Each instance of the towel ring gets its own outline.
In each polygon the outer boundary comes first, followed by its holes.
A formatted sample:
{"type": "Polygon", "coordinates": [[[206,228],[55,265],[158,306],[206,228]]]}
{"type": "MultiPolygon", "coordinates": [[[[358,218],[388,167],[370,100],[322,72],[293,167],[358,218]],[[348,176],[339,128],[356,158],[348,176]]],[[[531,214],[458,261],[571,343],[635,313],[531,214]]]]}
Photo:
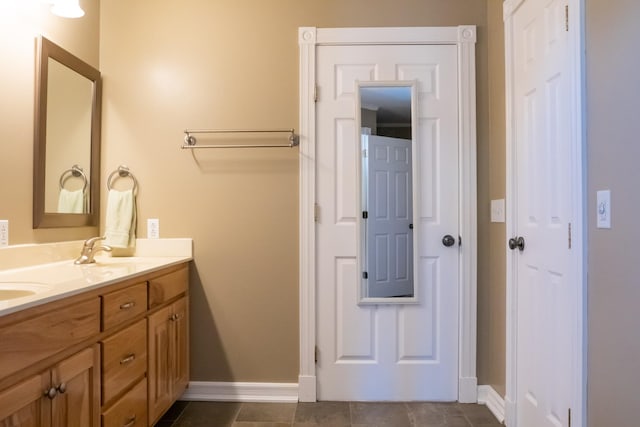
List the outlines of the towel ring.
{"type": "Polygon", "coordinates": [[[128,167],[124,165],[121,165],[109,175],[107,181],[107,187],[110,191],[112,188],[113,181],[119,177],[123,178],[128,177],[133,180],[133,187],[132,189],[134,193],[136,192],[138,185],[137,179],[135,177],[130,171],[128,167]]]}
{"type": "Polygon", "coordinates": [[[72,177],[82,177],[83,181],[83,192],[87,192],[86,191],[88,184],[88,180],[85,173],[84,173],[83,169],[76,164],[74,164],[70,169],[66,170],[61,174],[59,182],[60,190],[64,189],[64,184],[66,180],[72,177]]]}

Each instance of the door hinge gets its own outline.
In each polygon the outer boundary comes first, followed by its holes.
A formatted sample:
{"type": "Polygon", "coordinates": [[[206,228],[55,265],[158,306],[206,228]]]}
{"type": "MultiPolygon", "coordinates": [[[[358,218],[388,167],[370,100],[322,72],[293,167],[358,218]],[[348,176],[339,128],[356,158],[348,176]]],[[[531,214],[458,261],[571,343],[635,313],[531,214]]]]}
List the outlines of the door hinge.
{"type": "Polygon", "coordinates": [[[318,95],[319,89],[317,84],[315,85],[314,86],[314,95],[313,93],[314,102],[318,102],[318,95]]]}
{"type": "Polygon", "coordinates": [[[571,427],[572,422],[571,415],[571,408],[569,408],[568,411],[568,427],[571,427]]]}
{"type": "Polygon", "coordinates": [[[362,274],[363,279],[368,279],[368,272],[364,271],[362,274]]]}
{"type": "Polygon", "coordinates": [[[565,31],[569,32],[569,5],[565,5],[565,31]]]}
{"type": "Polygon", "coordinates": [[[318,346],[315,346],[314,351],[314,360],[316,364],[318,363],[319,355],[319,351],[318,346]]]}
{"type": "Polygon", "coordinates": [[[363,219],[367,219],[368,217],[368,211],[363,211],[362,213],[362,217],[363,219]]]}
{"type": "Polygon", "coordinates": [[[314,222],[317,223],[319,222],[320,216],[320,208],[318,204],[319,203],[314,203],[314,222]]]}
{"type": "Polygon", "coordinates": [[[572,247],[572,224],[570,223],[568,223],[568,249],[571,249],[572,247]]]}

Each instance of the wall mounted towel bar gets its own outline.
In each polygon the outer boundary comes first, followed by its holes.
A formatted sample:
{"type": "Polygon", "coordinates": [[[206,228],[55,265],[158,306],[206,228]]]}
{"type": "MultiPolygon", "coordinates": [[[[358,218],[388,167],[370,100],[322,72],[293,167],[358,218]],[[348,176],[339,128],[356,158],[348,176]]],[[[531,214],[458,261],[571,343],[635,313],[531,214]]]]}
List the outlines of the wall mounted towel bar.
{"type": "Polygon", "coordinates": [[[295,134],[294,129],[276,129],[272,130],[185,130],[184,144],[180,147],[183,149],[214,148],[267,148],[294,147],[299,145],[299,136],[295,134]],[[196,133],[221,134],[250,134],[273,133],[289,133],[288,144],[241,144],[211,145],[196,145],[197,141],[196,137],[192,135],[196,133]]]}

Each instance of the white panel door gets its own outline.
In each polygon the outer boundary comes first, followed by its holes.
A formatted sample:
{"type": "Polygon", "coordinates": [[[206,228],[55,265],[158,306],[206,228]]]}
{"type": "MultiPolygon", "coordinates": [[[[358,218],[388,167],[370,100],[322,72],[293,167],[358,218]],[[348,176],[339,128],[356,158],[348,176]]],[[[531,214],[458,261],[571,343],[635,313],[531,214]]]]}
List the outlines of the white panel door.
{"type": "Polygon", "coordinates": [[[516,248],[513,254],[516,258],[517,318],[517,342],[516,347],[517,369],[517,427],[568,426],[573,378],[572,361],[575,357],[571,332],[575,330],[575,302],[572,297],[578,284],[570,275],[572,254],[570,246],[571,202],[571,176],[573,168],[571,150],[568,67],[568,34],[565,29],[565,0],[526,0],[513,15],[514,43],[514,101],[516,166],[516,223],[514,229],[524,240],[524,250],[516,248]]]}
{"type": "Polygon", "coordinates": [[[363,154],[367,164],[366,205],[362,207],[367,213],[367,219],[363,221],[366,231],[363,236],[366,240],[366,259],[373,259],[372,268],[365,266],[369,288],[368,297],[394,297],[413,296],[413,236],[412,163],[412,140],[372,135],[365,135],[367,147],[363,154]]]}
{"type": "Polygon", "coordinates": [[[444,247],[441,242],[443,235],[459,236],[458,196],[458,117],[457,48],[453,45],[385,45],[381,46],[319,46],[317,52],[317,78],[318,90],[316,138],[317,142],[317,202],[321,210],[317,226],[317,343],[319,351],[317,364],[318,396],[319,400],[430,400],[453,401],[458,398],[458,340],[459,246],[444,247]],[[357,305],[361,274],[357,269],[357,201],[359,190],[356,173],[360,144],[356,118],[356,81],[417,81],[417,152],[420,168],[414,187],[414,202],[418,207],[418,217],[414,219],[414,238],[418,239],[417,267],[421,280],[415,285],[420,303],[399,305],[357,305]]]}

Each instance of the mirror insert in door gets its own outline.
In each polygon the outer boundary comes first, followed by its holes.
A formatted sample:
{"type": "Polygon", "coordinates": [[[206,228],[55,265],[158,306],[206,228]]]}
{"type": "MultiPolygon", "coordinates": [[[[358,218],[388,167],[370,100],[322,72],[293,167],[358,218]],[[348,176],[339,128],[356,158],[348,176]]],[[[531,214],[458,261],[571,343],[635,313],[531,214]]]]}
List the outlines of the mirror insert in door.
{"type": "Polygon", "coordinates": [[[419,204],[414,201],[417,194],[415,177],[418,170],[416,153],[415,82],[398,81],[386,82],[358,82],[357,91],[356,116],[359,120],[357,141],[360,141],[358,168],[360,203],[358,224],[359,246],[358,262],[361,274],[360,303],[418,303],[418,296],[414,284],[418,283],[415,256],[417,243],[414,238],[414,228],[420,225],[414,223],[414,211],[419,204]]]}

